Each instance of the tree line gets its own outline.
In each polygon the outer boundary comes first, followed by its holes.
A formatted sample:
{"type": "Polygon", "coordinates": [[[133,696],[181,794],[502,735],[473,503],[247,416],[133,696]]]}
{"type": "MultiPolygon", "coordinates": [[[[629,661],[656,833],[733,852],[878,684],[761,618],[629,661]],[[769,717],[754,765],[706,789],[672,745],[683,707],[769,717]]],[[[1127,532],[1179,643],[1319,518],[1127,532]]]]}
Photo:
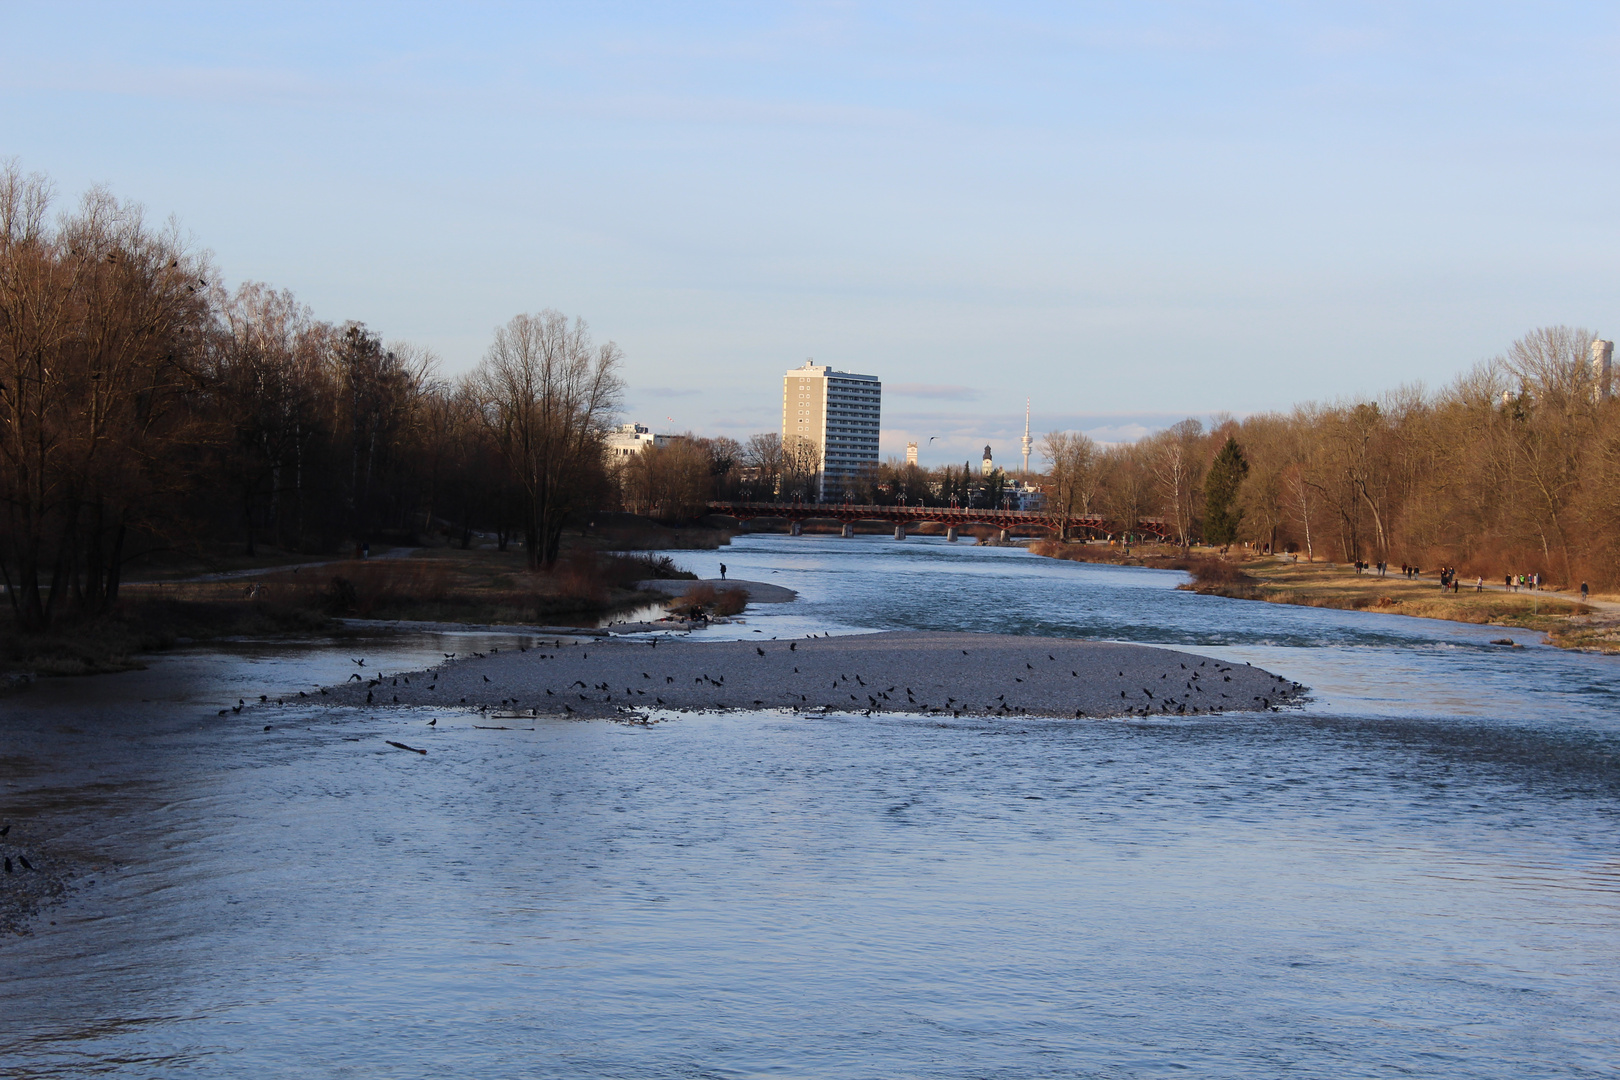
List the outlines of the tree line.
{"type": "MultiPolygon", "coordinates": [[[[26,630],[110,609],[130,565],[155,554],[234,546],[323,554],[439,534],[468,545],[478,533],[521,546],[534,570],[556,563],[564,527],[613,508],[676,522],[700,516],[708,499],[814,499],[814,460],[772,431],[746,439],[675,437],[656,448],[610,460],[604,446],[623,399],[622,354],[614,343],[595,344],[585,322],[551,311],[518,315],[496,331],[482,361],[462,378],[443,378],[430,351],[385,340],[361,322],[322,322],[290,293],[252,282],[231,290],[172,222],[155,227],[138,208],[98,189],[54,217],[50,182],[0,165],[0,577],[17,623],[26,630]]],[[[1180,423],[1130,445],[1100,446],[1077,432],[1054,432],[1043,439],[1045,505],[1056,514],[1101,516],[1105,532],[1128,533],[1141,518],[1158,517],[1176,542],[1248,543],[1316,558],[1455,565],[1467,573],[1540,572],[1555,580],[1616,584],[1620,537],[1620,406],[1602,394],[1590,362],[1593,333],[1557,326],[1535,331],[1437,393],[1403,387],[1376,400],[1304,405],[1287,413],[1180,423]]],[[[856,482],[856,501],[997,506],[1005,475],[886,462],[856,482]]]]}
{"type": "Polygon", "coordinates": [[[130,566],[151,555],[235,547],[251,555],[267,544],[289,552],[355,552],[374,541],[411,541],[437,531],[467,542],[479,532],[521,545],[536,570],[555,564],[564,524],[619,503],[619,480],[605,460],[602,441],[620,406],[622,355],[615,344],[595,344],[585,323],[551,311],[519,315],[497,330],[481,364],[461,379],[441,378],[433,354],[407,343],[388,343],[361,322],[322,322],[291,294],[257,282],[226,290],[206,255],[191,246],[176,225],[148,223],[140,208],[95,189],[70,210],[56,215],[50,181],[0,163],[0,575],[16,625],[32,630],[110,609],[130,566]]]}
{"type": "Polygon", "coordinates": [[[1593,358],[1594,332],[1556,325],[1533,331],[1437,392],[1406,386],[1372,400],[1302,405],[1287,412],[1218,419],[1208,428],[1192,418],[1132,444],[1102,447],[1076,432],[1055,432],[1043,440],[1048,504],[1053,510],[1099,514],[1117,524],[1157,515],[1177,542],[1246,543],[1275,551],[1297,551],[1307,558],[1457,567],[1465,575],[1539,572],[1558,582],[1620,583],[1620,405],[1609,394],[1593,358]]]}

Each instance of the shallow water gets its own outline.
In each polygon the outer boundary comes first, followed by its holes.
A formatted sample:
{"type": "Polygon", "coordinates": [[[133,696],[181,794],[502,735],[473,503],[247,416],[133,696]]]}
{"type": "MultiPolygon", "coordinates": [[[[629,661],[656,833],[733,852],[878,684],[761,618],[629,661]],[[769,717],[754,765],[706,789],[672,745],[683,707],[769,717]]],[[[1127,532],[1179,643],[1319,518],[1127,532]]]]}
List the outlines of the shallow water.
{"type": "Polygon", "coordinates": [[[450,635],[288,651],[249,645],[161,658],[145,673],[47,684],[4,703],[4,813],[59,854],[101,866],[28,937],[0,943],[0,1072],[20,1076],[1245,1076],[1601,1076],[1620,1067],[1620,854],[1620,663],[1536,646],[1512,651],[1487,644],[1502,631],[1391,616],[1245,603],[1175,591],[1180,574],[1051,562],[1021,551],[910,540],[744,537],[724,551],[674,553],[690,570],[788,584],[801,601],[760,607],[708,636],[779,636],[899,628],[1013,631],[1166,643],[1255,663],[1314,687],[1301,712],[1142,722],[960,721],[767,715],[694,716],[650,729],[540,720],[532,730],[484,730],[496,721],[438,711],[326,710],[305,700],[217,716],[217,709],[342,680],[355,670],[405,671],[451,653],[510,646],[500,635],[450,635]],[[425,757],[388,748],[387,738],[430,749],[425,757]]]}

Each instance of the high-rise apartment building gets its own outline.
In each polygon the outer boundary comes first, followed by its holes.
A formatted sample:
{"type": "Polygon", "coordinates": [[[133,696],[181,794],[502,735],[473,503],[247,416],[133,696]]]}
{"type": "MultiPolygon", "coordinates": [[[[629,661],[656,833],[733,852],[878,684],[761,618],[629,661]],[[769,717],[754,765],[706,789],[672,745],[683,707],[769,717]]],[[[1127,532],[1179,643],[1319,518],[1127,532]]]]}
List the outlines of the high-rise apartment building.
{"type": "Polygon", "coordinates": [[[877,465],[881,404],[881,381],[875,376],[843,372],[808,361],[803,366],[785,373],[782,437],[785,472],[808,478],[807,496],[823,501],[840,499],[852,479],[864,469],[877,465]]]}
{"type": "Polygon", "coordinates": [[[1613,393],[1612,366],[1614,342],[1605,340],[1594,340],[1591,345],[1591,369],[1595,398],[1600,402],[1609,400],[1613,393]]]}

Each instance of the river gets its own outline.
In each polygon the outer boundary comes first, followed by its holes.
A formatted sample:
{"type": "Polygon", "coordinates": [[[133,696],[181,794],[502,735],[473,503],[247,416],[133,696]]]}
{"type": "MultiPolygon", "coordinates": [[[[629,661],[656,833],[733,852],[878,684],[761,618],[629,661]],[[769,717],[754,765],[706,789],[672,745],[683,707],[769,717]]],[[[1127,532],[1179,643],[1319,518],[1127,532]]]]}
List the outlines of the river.
{"type": "Polygon", "coordinates": [[[703,634],[780,636],[908,628],[1017,632],[1174,645],[1262,666],[1313,688],[1305,708],[1277,713],[1122,722],[697,714],[651,728],[546,720],[525,726],[436,710],[331,710],[290,695],[364,671],[406,671],[457,652],[516,644],[514,635],[425,635],[294,648],[248,643],[165,654],[140,673],[46,683],[0,702],[0,816],[84,874],[27,936],[0,941],[0,1074],[18,1077],[1164,1077],[1599,1077],[1620,1071],[1620,660],[1544,648],[1535,637],[1428,620],[1234,601],[1177,591],[1179,573],[1045,561],[1026,552],[923,539],[742,536],[727,550],[671,553],[692,570],[784,584],[802,595],[703,634]],[[216,715],[265,693],[273,704],[216,715]],[[426,757],[389,748],[388,739],[428,748],[426,757]]]}

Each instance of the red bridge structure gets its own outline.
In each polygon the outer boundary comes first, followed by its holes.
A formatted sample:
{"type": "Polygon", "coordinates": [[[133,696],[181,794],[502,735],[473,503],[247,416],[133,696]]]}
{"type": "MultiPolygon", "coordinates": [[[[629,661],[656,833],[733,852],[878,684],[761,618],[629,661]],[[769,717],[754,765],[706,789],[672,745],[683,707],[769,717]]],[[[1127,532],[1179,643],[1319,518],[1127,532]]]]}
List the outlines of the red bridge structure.
{"type": "Polygon", "coordinates": [[[966,525],[987,525],[1006,532],[1014,529],[1047,531],[1057,535],[1071,534],[1112,536],[1126,531],[1163,540],[1167,537],[1169,525],[1161,518],[1140,518],[1134,530],[1126,530],[1098,515],[1063,515],[1044,512],[949,506],[877,505],[839,503],[714,501],[706,504],[709,513],[746,521],[759,518],[783,519],[796,525],[808,520],[832,520],[844,523],[846,536],[855,521],[878,521],[895,523],[897,537],[903,537],[905,525],[931,523],[945,525],[950,539],[955,539],[957,528],[966,525]]]}

